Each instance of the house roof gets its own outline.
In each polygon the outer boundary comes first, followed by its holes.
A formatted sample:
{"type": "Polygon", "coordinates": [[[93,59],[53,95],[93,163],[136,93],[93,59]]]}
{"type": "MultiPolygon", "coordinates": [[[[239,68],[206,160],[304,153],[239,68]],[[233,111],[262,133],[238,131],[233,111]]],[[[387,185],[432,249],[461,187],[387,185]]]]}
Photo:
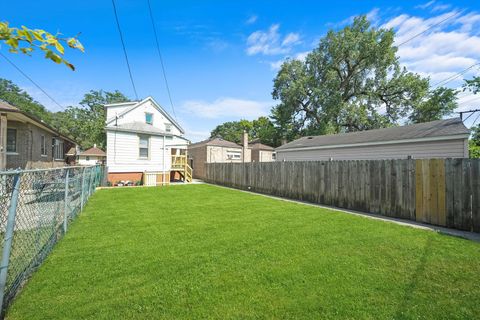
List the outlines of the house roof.
{"type": "Polygon", "coordinates": [[[242,148],[242,146],[230,141],[228,141],[218,137],[214,137],[216,138],[212,138],[189,145],[189,148],[193,147],[206,146],[212,146],[229,147],[242,148]]]}
{"type": "Polygon", "coordinates": [[[48,131],[52,132],[63,139],[68,141],[74,144],[79,144],[72,139],[60,133],[55,129],[49,125],[47,124],[42,120],[30,114],[25,112],[14,106],[2,100],[0,100],[0,112],[2,111],[6,112],[10,112],[22,115],[30,120],[37,126],[42,127],[48,131]]]}
{"type": "Polygon", "coordinates": [[[313,136],[303,137],[281,146],[275,149],[280,151],[285,150],[291,150],[307,148],[347,146],[359,144],[367,145],[372,144],[400,143],[404,140],[408,141],[423,140],[439,140],[442,138],[454,137],[461,138],[467,138],[469,134],[469,130],[465,126],[460,118],[451,118],[453,119],[439,120],[430,122],[387,128],[355,132],[330,135],[313,136]]]}
{"type": "Polygon", "coordinates": [[[96,147],[93,147],[85,151],[80,153],[80,155],[87,156],[106,156],[106,153],[102,150],[96,147]]]}
{"type": "Polygon", "coordinates": [[[256,140],[249,143],[249,147],[253,150],[258,150],[273,151],[274,149],[273,147],[263,144],[260,141],[256,140]]]}
{"type": "Polygon", "coordinates": [[[138,122],[134,122],[126,123],[115,126],[108,126],[104,129],[107,131],[115,131],[130,132],[150,135],[167,136],[175,136],[186,141],[190,141],[182,136],[178,136],[160,129],[148,124],[142,122],[138,122]]]}
{"type": "MultiPolygon", "coordinates": [[[[108,104],[103,106],[106,107],[123,105],[127,105],[125,106],[132,105],[118,115],[118,117],[121,117],[133,110],[144,103],[150,100],[155,107],[175,126],[176,126],[179,131],[184,135],[185,131],[176,120],[171,117],[153,98],[154,97],[148,97],[140,101],[136,101],[130,102],[122,103],[108,104]]],[[[115,120],[115,118],[111,118],[106,121],[107,125],[115,120]]]]}
{"type": "Polygon", "coordinates": [[[72,156],[76,155],[76,148],[74,147],[72,147],[67,151],[66,156],[72,156]]]}

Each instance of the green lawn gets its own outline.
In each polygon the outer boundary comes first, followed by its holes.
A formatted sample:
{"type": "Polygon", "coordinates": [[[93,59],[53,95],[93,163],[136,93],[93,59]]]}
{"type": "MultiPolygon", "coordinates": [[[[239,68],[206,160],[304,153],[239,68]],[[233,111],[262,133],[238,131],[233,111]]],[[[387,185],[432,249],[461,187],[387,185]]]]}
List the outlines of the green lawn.
{"type": "Polygon", "coordinates": [[[302,319],[471,319],[480,317],[480,243],[319,208],[291,203],[207,185],[191,185],[160,188],[121,188],[98,191],[40,269],[36,272],[8,311],[8,319],[302,319]]]}

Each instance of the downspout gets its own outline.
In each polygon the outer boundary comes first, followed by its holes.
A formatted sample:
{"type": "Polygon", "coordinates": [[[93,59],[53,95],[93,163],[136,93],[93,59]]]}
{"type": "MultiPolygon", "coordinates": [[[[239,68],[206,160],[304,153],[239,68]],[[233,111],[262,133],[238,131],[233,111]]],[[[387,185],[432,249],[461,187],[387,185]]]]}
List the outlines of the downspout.
{"type": "Polygon", "coordinates": [[[163,137],[163,165],[162,182],[162,186],[166,185],[165,184],[165,168],[166,170],[165,161],[165,151],[166,147],[165,142],[166,142],[165,135],[163,137]]]}

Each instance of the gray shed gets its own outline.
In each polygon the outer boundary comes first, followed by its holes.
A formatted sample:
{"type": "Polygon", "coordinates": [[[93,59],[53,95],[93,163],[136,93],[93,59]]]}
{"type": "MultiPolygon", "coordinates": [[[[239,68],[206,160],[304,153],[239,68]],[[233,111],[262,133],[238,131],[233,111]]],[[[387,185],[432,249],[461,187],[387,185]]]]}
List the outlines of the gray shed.
{"type": "Polygon", "coordinates": [[[276,160],[282,161],[343,160],[399,159],[412,158],[468,158],[468,143],[469,131],[465,126],[460,118],[453,119],[441,120],[410,125],[340,134],[303,137],[276,148],[276,160]]]}

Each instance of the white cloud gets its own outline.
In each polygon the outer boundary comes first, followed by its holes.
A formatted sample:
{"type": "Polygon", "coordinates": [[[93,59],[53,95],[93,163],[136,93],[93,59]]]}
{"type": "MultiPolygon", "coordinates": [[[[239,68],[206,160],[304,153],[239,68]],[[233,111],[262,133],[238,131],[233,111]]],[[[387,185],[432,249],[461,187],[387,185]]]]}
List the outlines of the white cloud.
{"type": "Polygon", "coordinates": [[[433,7],[431,11],[434,12],[436,12],[446,10],[450,8],[452,6],[448,4],[438,4],[433,7]]]}
{"type": "MultiPolygon", "coordinates": [[[[384,23],[382,27],[393,28],[396,33],[395,42],[398,47],[398,54],[401,63],[411,71],[416,72],[423,76],[429,76],[434,84],[453,76],[480,61],[480,36],[476,32],[480,24],[480,14],[476,12],[465,13],[457,10],[452,10],[441,14],[434,15],[428,18],[403,14],[394,17],[384,23]]],[[[474,74],[478,74],[478,68],[472,68],[461,76],[446,84],[451,87],[457,87],[462,84],[464,78],[471,78],[474,74]]]]}
{"type": "Polygon", "coordinates": [[[289,33],[284,39],[282,42],[282,46],[289,46],[298,43],[300,39],[300,35],[297,33],[289,33]]]}
{"type": "Polygon", "coordinates": [[[247,39],[247,47],[246,51],[248,55],[254,55],[258,54],[269,55],[275,55],[284,54],[290,52],[293,46],[294,46],[300,42],[300,35],[297,33],[290,33],[283,37],[279,32],[280,24],[272,24],[268,30],[264,31],[258,30],[249,35],[247,39]]]}
{"type": "Polygon", "coordinates": [[[275,61],[269,62],[270,68],[275,71],[278,71],[287,58],[290,58],[302,61],[306,61],[305,60],[310,51],[305,51],[303,52],[299,52],[295,54],[292,56],[288,56],[286,57],[275,61]]]}
{"type": "Polygon", "coordinates": [[[210,102],[199,100],[191,100],[184,102],[181,108],[185,113],[189,113],[201,118],[206,118],[210,119],[230,117],[233,118],[240,118],[253,119],[263,115],[267,115],[272,104],[272,102],[266,102],[233,98],[227,97],[219,98],[212,102],[210,102]]]}
{"type": "Polygon", "coordinates": [[[431,6],[436,2],[434,0],[423,4],[415,6],[415,8],[421,9],[425,9],[431,6]]]}
{"type": "Polygon", "coordinates": [[[244,22],[249,25],[252,24],[253,24],[258,20],[258,16],[256,15],[252,15],[244,22]]]}

